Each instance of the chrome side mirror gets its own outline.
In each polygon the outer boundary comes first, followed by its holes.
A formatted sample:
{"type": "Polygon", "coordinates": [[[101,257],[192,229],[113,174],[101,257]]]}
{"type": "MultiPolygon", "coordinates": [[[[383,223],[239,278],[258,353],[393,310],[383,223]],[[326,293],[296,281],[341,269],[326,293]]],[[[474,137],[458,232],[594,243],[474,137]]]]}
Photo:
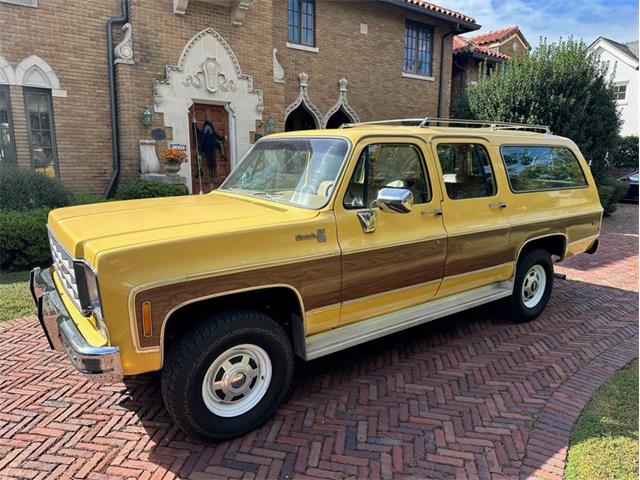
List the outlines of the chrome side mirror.
{"type": "Polygon", "coordinates": [[[408,213],[412,211],[414,199],[413,194],[410,190],[402,188],[380,188],[377,198],[375,202],[375,206],[379,207],[381,211],[387,212],[404,213],[408,213]]]}

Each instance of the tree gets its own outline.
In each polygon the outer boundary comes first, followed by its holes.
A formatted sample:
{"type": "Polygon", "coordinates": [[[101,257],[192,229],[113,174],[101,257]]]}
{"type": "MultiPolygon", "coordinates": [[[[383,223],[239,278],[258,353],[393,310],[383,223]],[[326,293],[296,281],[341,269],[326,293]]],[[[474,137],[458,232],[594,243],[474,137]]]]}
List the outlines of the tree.
{"type": "Polygon", "coordinates": [[[578,146],[587,160],[598,183],[606,181],[606,173],[609,167],[608,153],[615,147],[621,122],[605,66],[592,56],[583,42],[570,39],[548,44],[544,39],[529,55],[509,61],[506,74],[495,74],[483,79],[475,86],[468,88],[457,116],[475,119],[549,125],[554,134],[571,138],[578,146]]]}

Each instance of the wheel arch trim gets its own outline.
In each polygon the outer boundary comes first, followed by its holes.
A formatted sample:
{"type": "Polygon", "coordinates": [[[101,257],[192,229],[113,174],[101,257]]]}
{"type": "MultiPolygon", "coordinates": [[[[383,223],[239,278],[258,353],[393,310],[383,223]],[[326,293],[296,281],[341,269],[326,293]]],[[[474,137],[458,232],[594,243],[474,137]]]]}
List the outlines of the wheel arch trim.
{"type": "Polygon", "coordinates": [[[298,354],[299,343],[304,347],[304,340],[305,330],[304,326],[306,313],[304,302],[300,293],[296,288],[289,284],[281,283],[274,283],[255,286],[221,292],[208,295],[197,296],[176,304],[163,316],[158,346],[148,347],[141,347],[139,340],[139,334],[135,320],[135,311],[130,309],[131,330],[134,336],[133,341],[134,349],[136,353],[151,353],[155,352],[160,353],[160,368],[162,368],[164,361],[165,336],[167,324],[172,316],[182,308],[200,302],[216,298],[230,297],[236,295],[249,292],[280,288],[293,292],[297,301],[301,317],[295,316],[292,320],[292,331],[294,348],[298,354]],[[298,339],[298,337],[301,331],[302,338],[298,339]]]}
{"type": "Polygon", "coordinates": [[[568,235],[564,232],[555,232],[547,234],[533,237],[532,237],[523,242],[519,248],[515,258],[516,267],[518,262],[523,251],[527,245],[539,240],[552,237],[562,237],[564,242],[562,254],[561,259],[565,257],[567,249],[568,241],[568,235]]]}

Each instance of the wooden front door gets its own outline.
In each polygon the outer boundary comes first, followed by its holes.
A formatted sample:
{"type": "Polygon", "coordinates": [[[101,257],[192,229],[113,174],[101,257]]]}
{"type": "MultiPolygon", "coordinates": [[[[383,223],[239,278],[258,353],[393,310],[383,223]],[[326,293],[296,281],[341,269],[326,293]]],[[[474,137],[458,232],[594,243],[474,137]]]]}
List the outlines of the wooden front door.
{"type": "Polygon", "coordinates": [[[230,172],[230,150],[228,130],[228,113],[223,106],[203,104],[193,104],[189,111],[191,154],[192,193],[207,193],[219,187],[226,178],[230,172]],[[212,168],[212,164],[203,151],[201,135],[207,120],[211,122],[217,134],[224,138],[214,152],[215,158],[215,168],[212,168]]]}

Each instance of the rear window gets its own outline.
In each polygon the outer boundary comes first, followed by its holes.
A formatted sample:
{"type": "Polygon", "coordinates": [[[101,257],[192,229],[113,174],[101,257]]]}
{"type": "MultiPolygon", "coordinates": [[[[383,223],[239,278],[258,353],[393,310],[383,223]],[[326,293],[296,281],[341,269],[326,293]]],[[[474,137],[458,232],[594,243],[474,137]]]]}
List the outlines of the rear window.
{"type": "Polygon", "coordinates": [[[503,146],[500,151],[506,168],[511,188],[514,192],[527,192],[549,190],[568,189],[584,187],[588,184],[578,160],[571,150],[565,147],[545,146],[503,146]]]}

